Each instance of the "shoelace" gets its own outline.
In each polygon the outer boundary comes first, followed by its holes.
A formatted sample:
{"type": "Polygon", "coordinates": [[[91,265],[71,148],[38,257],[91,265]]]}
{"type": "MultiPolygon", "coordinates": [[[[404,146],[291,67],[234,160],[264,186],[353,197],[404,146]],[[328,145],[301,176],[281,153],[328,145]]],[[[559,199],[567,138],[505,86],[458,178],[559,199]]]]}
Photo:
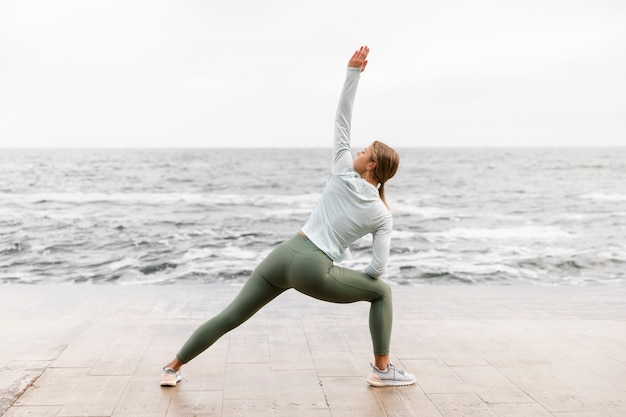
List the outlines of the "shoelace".
{"type": "Polygon", "coordinates": [[[400,375],[405,376],[405,372],[404,371],[397,368],[394,364],[390,363],[389,363],[388,367],[387,372],[392,371],[394,372],[394,376],[396,372],[397,373],[402,374],[400,375]]]}
{"type": "Polygon", "coordinates": [[[164,372],[168,374],[179,375],[180,375],[182,379],[182,373],[181,375],[180,370],[178,371],[174,371],[174,370],[170,368],[165,368],[164,366],[163,371],[164,372]]]}

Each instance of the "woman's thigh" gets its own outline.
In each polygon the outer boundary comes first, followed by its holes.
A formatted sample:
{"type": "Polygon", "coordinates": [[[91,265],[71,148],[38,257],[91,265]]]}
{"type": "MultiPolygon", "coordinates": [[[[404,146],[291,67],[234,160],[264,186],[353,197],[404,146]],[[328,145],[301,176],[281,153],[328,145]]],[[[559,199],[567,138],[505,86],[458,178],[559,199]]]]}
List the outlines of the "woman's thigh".
{"type": "Polygon", "coordinates": [[[362,272],[346,268],[335,266],[329,258],[324,259],[325,255],[319,256],[312,254],[298,254],[293,257],[288,273],[289,284],[298,291],[321,300],[339,303],[349,303],[359,301],[375,301],[388,295],[390,290],[387,284],[362,272]]]}

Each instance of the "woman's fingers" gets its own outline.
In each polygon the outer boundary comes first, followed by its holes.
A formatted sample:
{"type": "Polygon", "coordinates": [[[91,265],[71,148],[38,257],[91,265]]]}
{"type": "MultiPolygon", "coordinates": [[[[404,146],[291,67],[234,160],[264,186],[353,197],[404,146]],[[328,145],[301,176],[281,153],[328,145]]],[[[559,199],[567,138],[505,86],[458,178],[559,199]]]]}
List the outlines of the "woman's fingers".
{"type": "Polygon", "coordinates": [[[367,63],[367,57],[369,53],[369,48],[366,46],[362,46],[357,50],[355,51],[351,58],[349,62],[349,67],[360,68],[364,70],[367,63]]]}

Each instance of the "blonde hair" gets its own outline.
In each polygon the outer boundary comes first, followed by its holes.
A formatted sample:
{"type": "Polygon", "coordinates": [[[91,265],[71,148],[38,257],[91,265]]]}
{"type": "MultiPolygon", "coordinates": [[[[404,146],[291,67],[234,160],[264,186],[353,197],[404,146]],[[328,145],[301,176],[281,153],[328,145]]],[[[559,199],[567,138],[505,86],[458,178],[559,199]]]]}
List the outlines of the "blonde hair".
{"type": "Polygon", "coordinates": [[[379,141],[374,141],[372,144],[372,161],[376,162],[376,167],[373,172],[373,177],[379,184],[379,195],[384,204],[388,207],[385,197],[385,183],[396,174],[399,164],[399,155],[394,149],[379,141]]]}

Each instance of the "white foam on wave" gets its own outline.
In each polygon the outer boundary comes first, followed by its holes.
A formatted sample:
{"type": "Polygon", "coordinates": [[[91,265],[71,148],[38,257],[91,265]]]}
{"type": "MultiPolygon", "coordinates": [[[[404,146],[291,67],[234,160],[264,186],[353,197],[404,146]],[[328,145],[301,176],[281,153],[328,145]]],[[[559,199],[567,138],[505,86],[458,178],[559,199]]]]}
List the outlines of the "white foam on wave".
{"type": "Polygon", "coordinates": [[[585,220],[591,217],[593,217],[592,216],[588,214],[576,213],[561,213],[556,215],[558,216],[556,217],[566,220],[572,220],[576,221],[581,220],[585,220]]]}
{"type": "Polygon", "coordinates": [[[44,193],[22,194],[4,193],[0,194],[0,198],[5,202],[20,203],[27,203],[31,204],[45,202],[77,204],[102,203],[102,202],[115,203],[130,203],[161,204],[183,202],[200,202],[206,200],[208,201],[208,197],[201,194],[185,193],[72,193],[68,192],[66,193],[44,193]]]}
{"type": "Polygon", "coordinates": [[[597,253],[597,257],[604,260],[610,260],[622,262],[626,262],[626,247],[609,247],[604,250],[597,253]]]}
{"type": "Polygon", "coordinates": [[[124,286],[142,285],[159,284],[165,283],[173,279],[173,276],[169,274],[158,273],[146,275],[134,270],[127,270],[117,279],[116,284],[124,286]]]}
{"type": "Polygon", "coordinates": [[[109,265],[110,270],[114,271],[120,269],[135,265],[136,265],[140,262],[136,259],[128,257],[124,257],[124,258],[114,262],[111,262],[109,265]]]}
{"type": "Polygon", "coordinates": [[[309,207],[299,208],[288,208],[264,211],[263,213],[265,217],[273,217],[288,218],[295,215],[301,216],[310,214],[313,204],[309,207]]]}
{"type": "Polygon", "coordinates": [[[39,283],[45,280],[39,275],[24,271],[20,271],[19,274],[14,273],[0,272],[0,283],[9,282],[13,282],[23,284],[30,284],[39,283]]]}
{"type": "Polygon", "coordinates": [[[259,254],[256,251],[244,250],[238,247],[232,246],[227,246],[219,250],[219,255],[220,255],[226,258],[233,259],[241,259],[246,260],[253,259],[257,258],[259,254]]]}
{"type": "Polygon", "coordinates": [[[270,194],[256,194],[252,193],[242,194],[192,193],[95,193],[64,192],[60,193],[38,193],[26,194],[0,193],[0,200],[8,204],[62,203],[67,204],[86,204],[101,203],[124,204],[166,205],[175,204],[197,204],[210,206],[221,205],[239,205],[243,204],[252,205],[291,205],[295,206],[302,205],[311,206],[318,200],[319,194],[280,195],[270,194]]]}
{"type": "Polygon", "coordinates": [[[415,232],[400,230],[393,229],[392,232],[392,239],[400,239],[409,240],[414,239],[417,235],[417,233],[415,232]]]}
{"type": "Polygon", "coordinates": [[[403,204],[396,205],[392,205],[393,213],[396,214],[405,214],[423,217],[426,218],[444,218],[455,217],[452,210],[435,207],[423,206],[418,206],[403,204]]]}
{"type": "Polygon", "coordinates": [[[590,193],[578,196],[582,199],[588,199],[604,201],[626,201],[626,194],[611,193],[599,192],[594,193],[590,193]]]}
{"type": "Polygon", "coordinates": [[[495,263],[481,264],[475,263],[473,264],[464,262],[454,268],[453,266],[453,272],[461,272],[473,275],[491,275],[495,274],[504,273],[510,276],[518,276],[520,273],[520,269],[516,268],[500,263],[495,263]]]}
{"type": "Polygon", "coordinates": [[[204,259],[212,257],[215,253],[214,249],[206,248],[191,248],[184,253],[181,258],[183,262],[190,261],[200,259],[204,259]]]}
{"type": "Polygon", "coordinates": [[[446,238],[451,239],[466,239],[489,240],[547,240],[565,238],[572,238],[574,235],[554,226],[520,226],[522,227],[499,228],[455,228],[440,232],[433,232],[423,233],[426,235],[446,238]]]}
{"type": "Polygon", "coordinates": [[[560,219],[577,221],[588,220],[592,220],[603,219],[607,217],[607,216],[612,217],[626,217],[626,212],[621,212],[613,212],[605,213],[601,212],[591,213],[560,213],[555,216],[560,219]]]}

